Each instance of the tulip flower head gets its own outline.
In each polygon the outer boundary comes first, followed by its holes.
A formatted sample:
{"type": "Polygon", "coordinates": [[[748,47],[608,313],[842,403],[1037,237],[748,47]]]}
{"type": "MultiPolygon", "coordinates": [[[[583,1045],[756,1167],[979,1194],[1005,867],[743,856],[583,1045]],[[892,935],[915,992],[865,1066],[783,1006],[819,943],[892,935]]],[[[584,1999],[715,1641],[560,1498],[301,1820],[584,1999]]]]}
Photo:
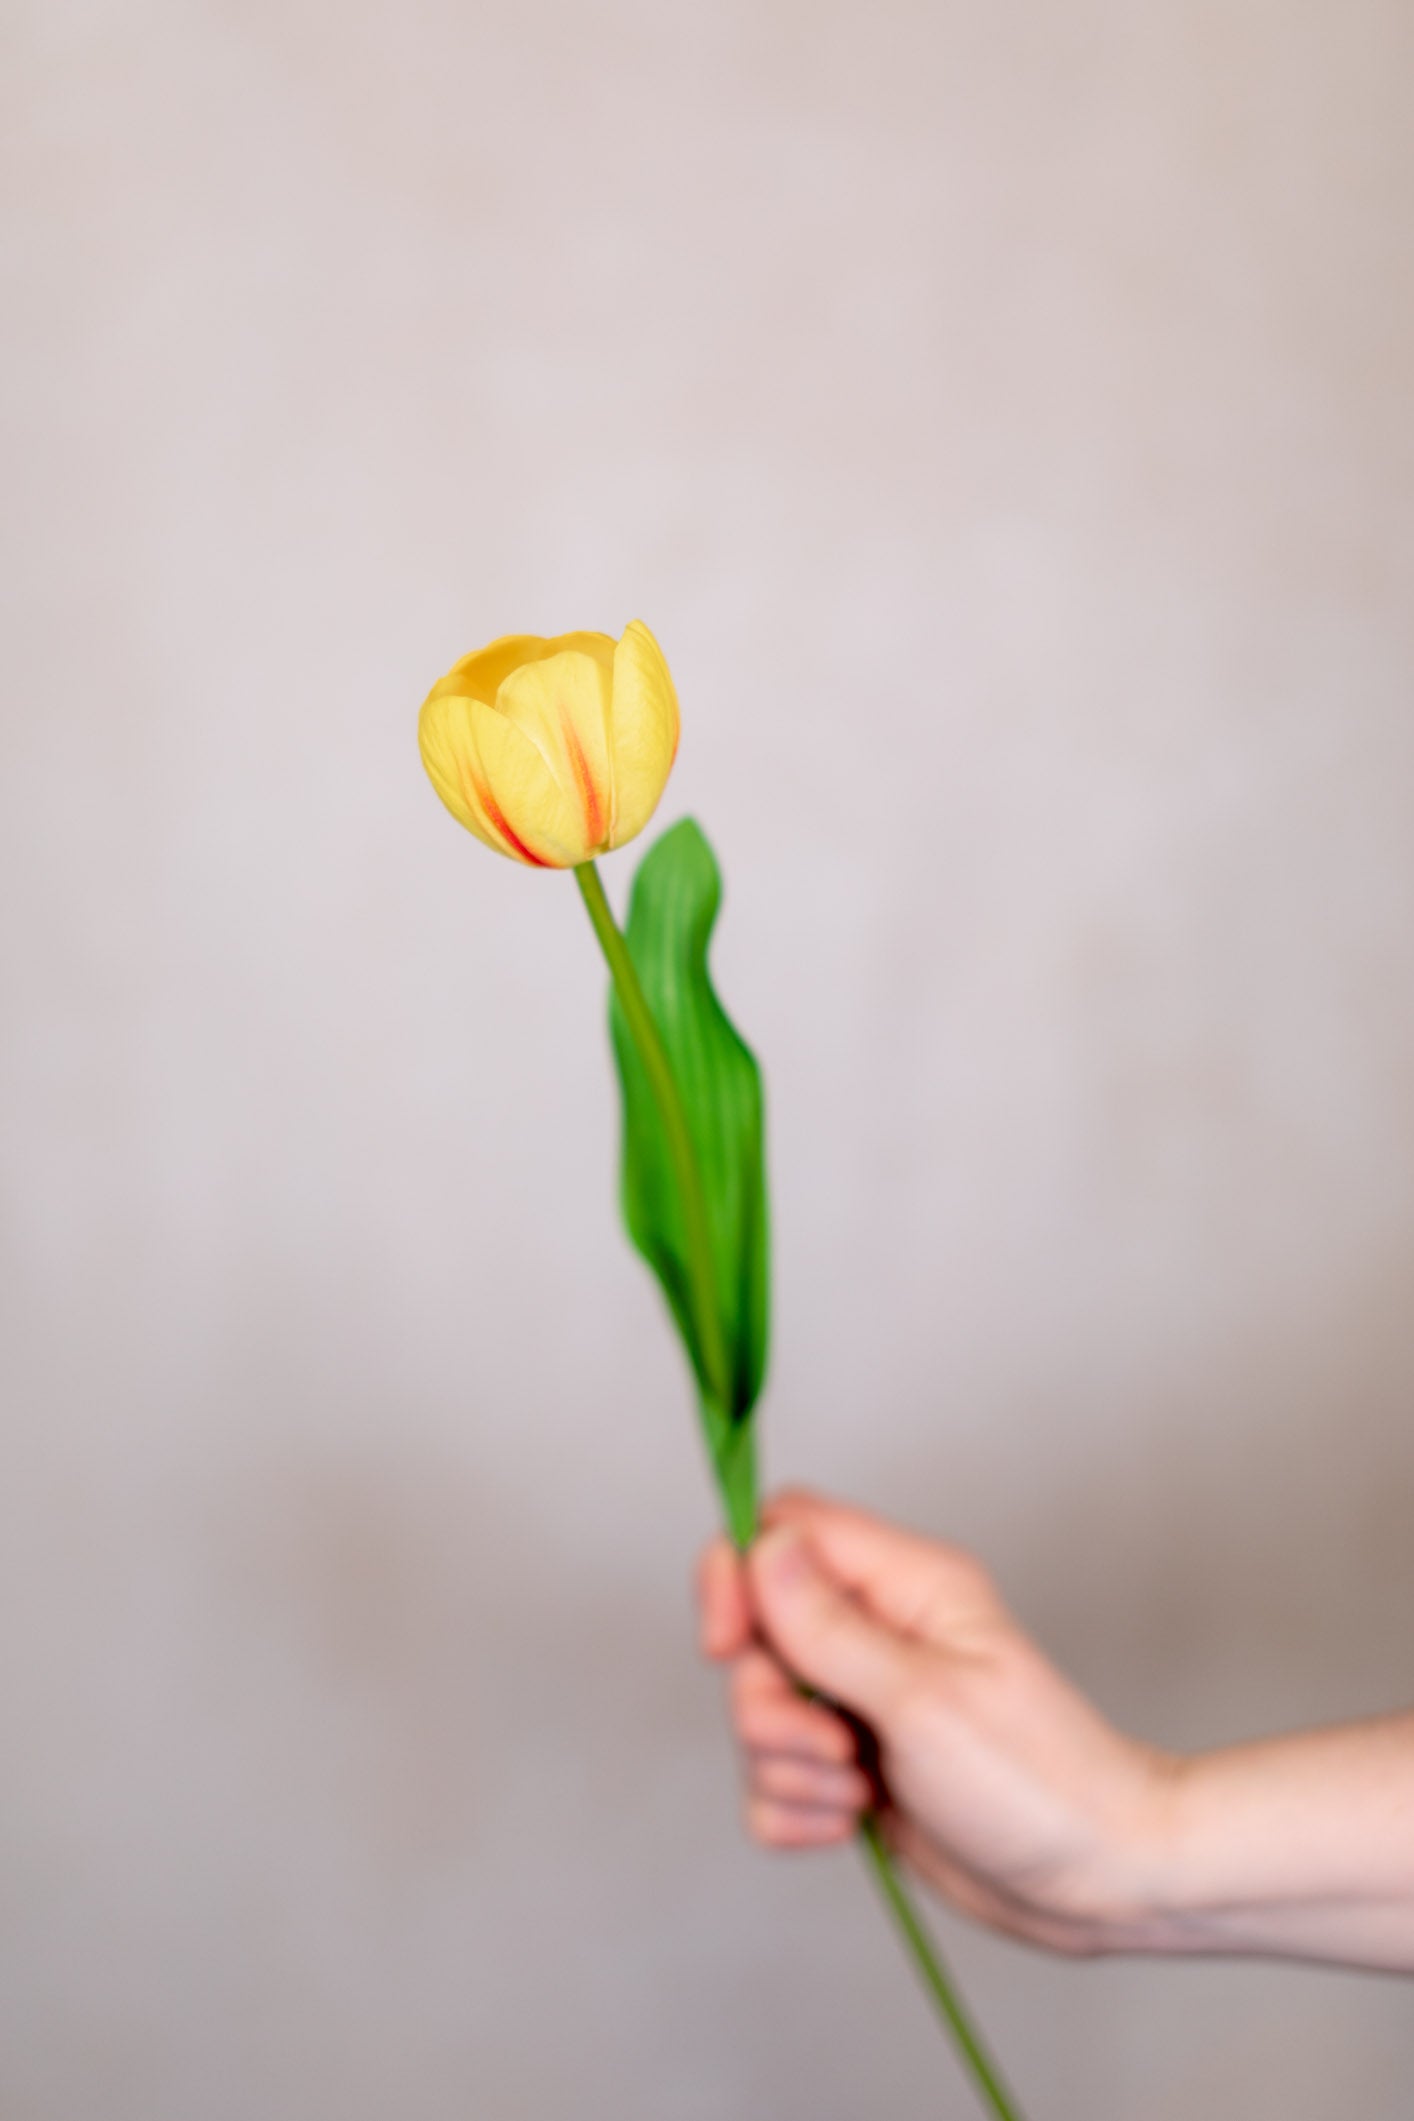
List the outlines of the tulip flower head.
{"type": "Polygon", "coordinates": [[[535,867],[574,868],[638,835],[655,810],[677,752],[679,708],[667,663],[649,628],[633,620],[620,640],[587,631],[558,637],[508,636],[464,658],[432,688],[419,713],[419,743],[424,766],[439,796],[458,821],[493,850],[535,867]]]}

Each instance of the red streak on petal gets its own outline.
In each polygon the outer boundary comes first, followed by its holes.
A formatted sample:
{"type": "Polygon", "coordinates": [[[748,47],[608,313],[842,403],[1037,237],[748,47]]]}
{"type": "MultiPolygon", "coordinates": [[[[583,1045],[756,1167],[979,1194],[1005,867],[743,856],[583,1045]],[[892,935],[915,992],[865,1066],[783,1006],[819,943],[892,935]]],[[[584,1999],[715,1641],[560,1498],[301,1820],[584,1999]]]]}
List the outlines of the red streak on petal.
{"type": "Polygon", "coordinates": [[[590,848],[599,848],[605,836],[604,802],[594,782],[579,734],[562,703],[559,710],[563,735],[578,789],[585,812],[587,843],[590,848]]]}
{"type": "Polygon", "coordinates": [[[478,779],[474,781],[477,797],[490,823],[504,837],[518,857],[529,865],[542,867],[554,866],[550,862],[534,853],[512,829],[492,796],[488,787],[478,779]]]}

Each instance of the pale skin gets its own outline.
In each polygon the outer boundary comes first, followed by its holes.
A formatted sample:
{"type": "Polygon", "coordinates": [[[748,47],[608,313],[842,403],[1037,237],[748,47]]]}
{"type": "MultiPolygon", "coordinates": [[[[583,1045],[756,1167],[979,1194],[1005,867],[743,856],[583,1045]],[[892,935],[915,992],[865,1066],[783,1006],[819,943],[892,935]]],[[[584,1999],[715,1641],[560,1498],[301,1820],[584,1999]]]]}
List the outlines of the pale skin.
{"type": "Polygon", "coordinates": [[[826,1498],[790,1491],[768,1505],[764,1530],[745,1561],[723,1540],[703,1554],[698,1584],[703,1653],[731,1667],[731,1716],[744,1761],[748,1831],[768,1848],[806,1850],[848,1841],[864,1808],[878,1801],[888,1839],[917,1874],[957,1909],[998,1931],[1063,1953],[1156,1952],[1260,1955],[1414,1973],[1414,1712],[1183,1757],[1121,1734],[1057,1671],[1007,1611],[987,1573],[971,1555],[826,1498]],[[797,1680],[849,1711],[868,1739],[822,1699],[802,1699],[797,1680]]]}

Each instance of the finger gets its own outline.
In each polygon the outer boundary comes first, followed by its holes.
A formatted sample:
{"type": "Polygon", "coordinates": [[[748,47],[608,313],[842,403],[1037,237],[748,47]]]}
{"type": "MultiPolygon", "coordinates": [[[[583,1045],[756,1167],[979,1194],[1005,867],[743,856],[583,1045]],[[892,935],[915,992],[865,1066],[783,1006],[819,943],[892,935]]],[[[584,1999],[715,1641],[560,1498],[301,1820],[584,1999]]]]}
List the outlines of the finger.
{"type": "Polygon", "coordinates": [[[802,1849],[835,1845],[851,1838],[855,1830],[855,1818],[847,1811],[794,1806],[763,1798],[750,1797],[745,1808],[746,1825],[752,1837],[764,1846],[779,1849],[802,1849]]]}
{"type": "Polygon", "coordinates": [[[776,1657],[764,1646],[754,1645],[734,1660],[730,1681],[730,1694],[734,1713],[755,1705],[782,1706],[802,1700],[796,1688],[776,1657]]]}
{"type": "Polygon", "coordinates": [[[965,1549],[914,1534],[871,1514],[798,1488],[777,1494],[765,1507],[762,1520],[769,1526],[789,1525],[801,1531],[831,1575],[885,1624],[941,1647],[974,1622],[994,1620],[1003,1608],[986,1570],[965,1549]]]}
{"type": "Polygon", "coordinates": [[[849,1811],[857,1815],[871,1805],[875,1793],[860,1767],[817,1763],[777,1754],[754,1755],[748,1762],[748,1783],[753,1796],[813,1808],[849,1811]]]}
{"type": "Polygon", "coordinates": [[[869,1614],[819,1565],[809,1540],[792,1524],[783,1522],[766,1532],[753,1546],[747,1563],[751,1598],[767,1637],[789,1670],[868,1720],[882,1724],[916,1678],[920,1651],[869,1614]]]}
{"type": "Polygon", "coordinates": [[[845,1766],[854,1763],[857,1757],[856,1739],[848,1724],[828,1711],[797,1701],[779,1708],[761,1703],[735,1714],[734,1727],[739,1744],[748,1752],[784,1755],[828,1765],[845,1766]]]}
{"type": "Polygon", "coordinates": [[[854,1734],[844,1720],[822,1704],[803,1700],[774,1658],[760,1649],[746,1653],[734,1667],[731,1684],[731,1710],[734,1729],[741,1744],[749,1750],[777,1752],[839,1765],[852,1762],[857,1754],[854,1734]]]}
{"type": "Polygon", "coordinates": [[[752,1622],[741,1560],[733,1547],[722,1537],[706,1547],[699,1562],[697,1584],[700,1619],[700,1644],[703,1655],[715,1662],[739,1655],[751,1638],[752,1622]]]}

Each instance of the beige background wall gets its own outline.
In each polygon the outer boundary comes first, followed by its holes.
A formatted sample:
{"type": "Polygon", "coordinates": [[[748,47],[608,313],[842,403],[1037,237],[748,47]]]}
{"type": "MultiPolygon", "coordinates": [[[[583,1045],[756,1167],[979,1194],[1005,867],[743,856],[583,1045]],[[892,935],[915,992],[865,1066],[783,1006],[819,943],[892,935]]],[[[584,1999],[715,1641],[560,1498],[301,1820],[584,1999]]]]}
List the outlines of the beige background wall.
{"type": "MultiPolygon", "coordinates": [[[[1406,5],[779,4],[10,0],[3,45],[6,541],[0,1137],[4,1308],[0,2104],[7,2121],[839,2121],[971,2111],[850,1857],[775,1865],[741,1842],[715,1681],[693,1661],[686,1566],[711,1517],[674,1347],[617,1227],[599,968],[571,884],[495,863],[455,829],[420,778],[412,726],[428,682],[497,631],[652,623],[678,674],[687,732],[663,815],[700,814],[729,874],[720,981],[769,1068],[779,1270],[769,1462],[978,1545],[1039,1634],[1122,1721],[1178,1745],[1408,1701],[1414,1682],[1414,265],[1414,17],[1406,5]]],[[[1258,1967],[1053,1964],[941,1925],[1037,2121],[1407,2115],[1414,2092],[1409,1985],[1258,1967]]]]}

